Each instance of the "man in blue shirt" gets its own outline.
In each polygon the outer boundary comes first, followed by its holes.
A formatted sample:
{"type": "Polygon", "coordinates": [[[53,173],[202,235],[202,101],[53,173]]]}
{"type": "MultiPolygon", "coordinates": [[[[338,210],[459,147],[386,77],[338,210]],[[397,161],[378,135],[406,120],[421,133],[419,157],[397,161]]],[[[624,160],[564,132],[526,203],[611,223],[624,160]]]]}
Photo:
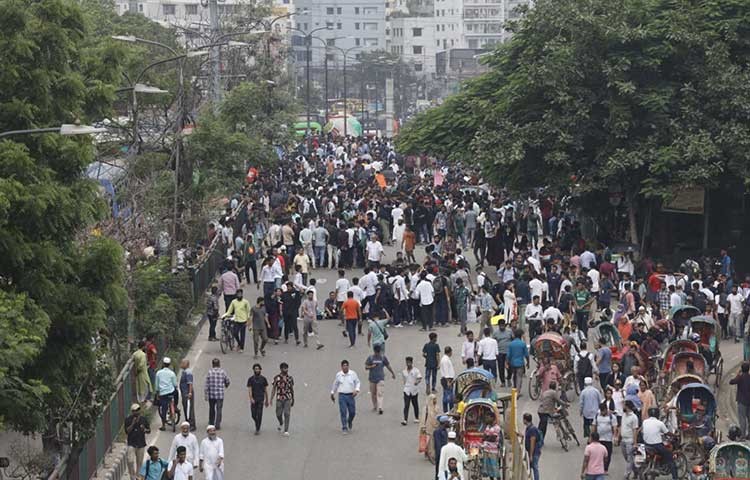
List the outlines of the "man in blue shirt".
{"type": "Polygon", "coordinates": [[[532,471],[534,480],[539,480],[539,470],[538,465],[544,438],[541,434],[537,427],[533,425],[533,419],[531,413],[524,413],[523,418],[523,422],[526,428],[524,434],[524,445],[530,460],[530,467],[532,471]]]}
{"type": "Polygon", "coordinates": [[[596,354],[596,359],[598,370],[599,380],[602,390],[605,390],[610,384],[610,380],[612,372],[611,363],[612,357],[612,353],[610,349],[606,344],[603,339],[599,339],[599,348],[596,354]]]}
{"type": "Polygon", "coordinates": [[[507,361],[510,375],[513,381],[513,385],[519,392],[518,396],[520,399],[523,382],[524,370],[524,364],[529,367],[529,354],[527,346],[523,339],[524,333],[523,329],[517,329],[514,334],[514,338],[508,345],[507,352],[507,361]]]}
{"type": "Polygon", "coordinates": [[[593,387],[593,381],[591,377],[585,377],[584,382],[584,388],[579,395],[580,405],[580,413],[583,418],[583,427],[584,437],[588,437],[590,433],[590,428],[593,421],[599,412],[600,404],[605,400],[600,391],[593,387]]]}
{"type": "Polygon", "coordinates": [[[171,368],[171,360],[168,356],[163,358],[163,368],[158,371],[155,376],[155,387],[157,391],[160,418],[162,423],[160,430],[165,431],[166,420],[169,409],[170,402],[174,402],[176,410],[178,401],[178,384],[176,375],[171,368]]]}
{"type": "Polygon", "coordinates": [[[138,476],[138,480],[161,480],[168,467],[168,463],[165,461],[159,458],[159,449],[155,446],[150,446],[147,451],[149,457],[140,468],[138,476]]]}

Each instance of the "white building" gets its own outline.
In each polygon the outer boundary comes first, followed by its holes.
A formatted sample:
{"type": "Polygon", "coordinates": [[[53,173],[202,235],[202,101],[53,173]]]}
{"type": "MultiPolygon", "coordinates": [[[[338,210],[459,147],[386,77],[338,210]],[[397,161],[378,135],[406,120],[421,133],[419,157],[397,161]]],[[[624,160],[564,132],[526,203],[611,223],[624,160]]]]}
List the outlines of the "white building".
{"type": "Polygon", "coordinates": [[[463,48],[463,6],[464,0],[434,0],[434,12],[435,46],[438,51],[443,51],[455,48],[463,48]]]}
{"type": "Polygon", "coordinates": [[[435,17],[408,17],[398,16],[390,19],[390,52],[401,56],[402,60],[413,68],[417,74],[434,74],[436,70],[436,56],[437,50],[436,39],[435,17]]]}

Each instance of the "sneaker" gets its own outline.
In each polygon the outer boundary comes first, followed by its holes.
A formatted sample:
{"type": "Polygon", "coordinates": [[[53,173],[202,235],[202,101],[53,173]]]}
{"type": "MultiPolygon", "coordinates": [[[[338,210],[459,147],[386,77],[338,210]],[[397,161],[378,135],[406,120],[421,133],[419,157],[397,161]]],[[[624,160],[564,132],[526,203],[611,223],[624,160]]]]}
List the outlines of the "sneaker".
{"type": "Polygon", "coordinates": [[[318,350],[320,350],[324,348],[324,345],[323,344],[319,344],[316,348],[318,350]]]}
{"type": "Polygon", "coordinates": [[[419,424],[420,422],[420,420],[415,418],[413,421],[414,424],[419,424]]]}
{"type": "Polygon", "coordinates": [[[288,431],[284,431],[286,432],[283,432],[283,435],[287,437],[291,436],[290,435],[288,431]]]}
{"type": "Polygon", "coordinates": [[[302,342],[298,340],[297,342],[296,340],[296,344],[298,347],[301,343],[302,342]]]}
{"type": "Polygon", "coordinates": [[[383,409],[378,409],[378,411],[379,415],[383,415],[383,409]]]}
{"type": "Polygon", "coordinates": [[[282,425],[280,424],[279,426],[278,424],[277,431],[281,432],[282,430],[282,425]]]}
{"type": "Polygon", "coordinates": [[[304,348],[308,348],[308,345],[306,344],[303,345],[304,348]]]}
{"type": "Polygon", "coordinates": [[[256,436],[260,434],[260,431],[256,430],[254,433],[255,436],[256,434],[256,436]]]}
{"type": "Polygon", "coordinates": [[[352,420],[349,420],[348,423],[348,429],[351,430],[352,430],[353,427],[352,420]]]}
{"type": "Polygon", "coordinates": [[[402,420],[401,423],[401,425],[406,426],[408,422],[406,421],[408,420],[402,420]]]}

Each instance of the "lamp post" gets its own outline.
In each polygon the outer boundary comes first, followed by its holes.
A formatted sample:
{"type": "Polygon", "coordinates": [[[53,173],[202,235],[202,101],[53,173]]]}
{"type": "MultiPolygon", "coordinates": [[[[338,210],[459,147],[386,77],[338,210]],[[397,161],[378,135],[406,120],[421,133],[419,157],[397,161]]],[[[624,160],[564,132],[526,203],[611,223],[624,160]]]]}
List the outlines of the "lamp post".
{"type": "Polygon", "coordinates": [[[310,69],[311,51],[312,37],[315,32],[325,30],[333,30],[333,27],[319,27],[314,29],[309,32],[296,28],[289,28],[292,30],[302,33],[305,40],[306,52],[306,126],[308,133],[308,147],[309,149],[310,117],[310,69]]]}
{"type": "Polygon", "coordinates": [[[84,135],[104,132],[108,129],[86,125],[70,124],[63,124],[57,127],[52,127],[32,129],[16,130],[0,132],[0,138],[4,138],[14,136],[18,136],[38,134],[49,133],[57,133],[64,136],[84,135]]]}
{"type": "Polygon", "coordinates": [[[356,49],[361,48],[361,46],[356,46],[345,49],[338,47],[334,45],[326,45],[326,48],[331,48],[337,50],[342,53],[343,61],[343,73],[344,107],[344,137],[348,136],[347,135],[348,124],[347,115],[348,102],[347,91],[347,57],[349,52],[356,49]]]}

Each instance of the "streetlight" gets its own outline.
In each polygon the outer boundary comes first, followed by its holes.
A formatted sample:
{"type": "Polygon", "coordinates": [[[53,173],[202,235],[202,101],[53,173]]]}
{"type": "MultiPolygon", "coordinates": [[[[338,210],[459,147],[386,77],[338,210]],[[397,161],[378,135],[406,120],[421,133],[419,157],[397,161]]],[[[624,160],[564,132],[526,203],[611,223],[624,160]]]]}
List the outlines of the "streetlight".
{"type": "MultiPolygon", "coordinates": [[[[311,51],[312,37],[315,32],[325,30],[333,30],[333,28],[328,26],[324,27],[319,27],[314,29],[309,32],[306,32],[300,29],[293,27],[289,29],[302,33],[305,39],[306,51],[306,109],[307,125],[308,135],[310,132],[310,69],[311,51]]],[[[308,136],[308,150],[309,148],[309,134],[308,136]]]]}
{"type": "Polygon", "coordinates": [[[348,136],[347,135],[348,122],[347,117],[348,98],[347,95],[347,79],[346,75],[347,71],[347,57],[349,52],[355,49],[361,48],[361,46],[356,46],[345,49],[332,45],[328,46],[327,44],[327,48],[332,48],[337,50],[341,52],[343,59],[343,77],[344,99],[344,137],[348,136]]]}
{"type": "Polygon", "coordinates": [[[85,135],[106,132],[107,129],[88,125],[68,124],[63,124],[57,127],[53,127],[33,129],[17,130],[2,132],[0,134],[0,138],[15,136],[49,133],[57,133],[64,136],[85,135]]]}

